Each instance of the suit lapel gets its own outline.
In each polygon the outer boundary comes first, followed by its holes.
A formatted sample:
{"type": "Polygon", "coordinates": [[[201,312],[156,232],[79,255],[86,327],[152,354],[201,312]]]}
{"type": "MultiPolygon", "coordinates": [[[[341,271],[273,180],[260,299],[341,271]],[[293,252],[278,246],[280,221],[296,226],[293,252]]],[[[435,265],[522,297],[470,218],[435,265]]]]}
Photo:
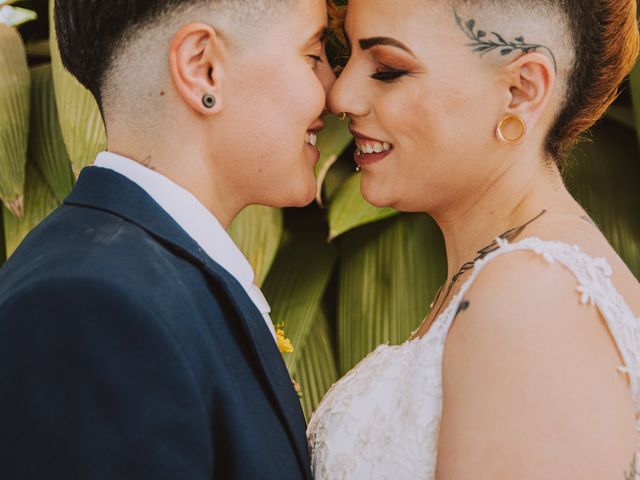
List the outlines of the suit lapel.
{"type": "Polygon", "coordinates": [[[94,208],[111,213],[139,226],[175,254],[196,262],[216,283],[220,285],[230,300],[240,319],[247,337],[274,399],[275,407],[289,435],[296,452],[304,477],[309,478],[309,455],[305,435],[305,422],[299,401],[292,386],[291,379],[271,334],[261,314],[236,279],[204,253],[197,243],[140,187],[123,176],[110,170],[96,167],[88,167],[82,171],[77,183],[69,196],[65,200],[65,204],[94,208]]]}

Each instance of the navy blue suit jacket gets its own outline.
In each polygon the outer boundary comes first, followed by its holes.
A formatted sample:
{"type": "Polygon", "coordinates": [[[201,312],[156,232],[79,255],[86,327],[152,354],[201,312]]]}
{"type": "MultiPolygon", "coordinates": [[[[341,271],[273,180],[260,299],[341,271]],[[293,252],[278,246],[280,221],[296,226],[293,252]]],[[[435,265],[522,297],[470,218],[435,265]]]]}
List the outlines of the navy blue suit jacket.
{"type": "Polygon", "coordinates": [[[213,261],[141,188],[121,175],[103,168],[85,168],[69,198],[30,234],[0,271],[0,479],[204,480],[209,479],[298,479],[311,477],[303,414],[284,363],[262,316],[235,278],[213,261]]]}

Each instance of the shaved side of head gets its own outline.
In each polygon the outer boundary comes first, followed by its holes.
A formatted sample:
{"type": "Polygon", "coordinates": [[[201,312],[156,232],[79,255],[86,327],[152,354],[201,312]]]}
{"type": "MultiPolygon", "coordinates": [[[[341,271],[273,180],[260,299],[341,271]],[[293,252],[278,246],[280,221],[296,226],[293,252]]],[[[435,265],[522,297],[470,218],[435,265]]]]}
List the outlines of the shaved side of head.
{"type": "Polygon", "coordinates": [[[62,61],[64,65],[95,97],[104,115],[105,111],[134,100],[138,103],[143,102],[154,91],[168,81],[168,51],[172,37],[182,26],[192,22],[201,22],[211,25],[216,31],[231,47],[238,49],[259,41],[259,36],[266,27],[272,24],[273,19],[295,5],[298,0],[56,0],[54,17],[62,61]]]}
{"type": "Polygon", "coordinates": [[[640,46],[637,21],[636,0],[448,0],[439,4],[451,10],[452,22],[456,22],[461,31],[461,37],[476,54],[500,66],[524,54],[534,51],[547,55],[552,61],[558,76],[554,100],[557,111],[556,120],[549,133],[546,143],[546,152],[562,165],[568,153],[583,132],[592,126],[604,113],[617,94],[618,88],[635,64],[640,46]]]}

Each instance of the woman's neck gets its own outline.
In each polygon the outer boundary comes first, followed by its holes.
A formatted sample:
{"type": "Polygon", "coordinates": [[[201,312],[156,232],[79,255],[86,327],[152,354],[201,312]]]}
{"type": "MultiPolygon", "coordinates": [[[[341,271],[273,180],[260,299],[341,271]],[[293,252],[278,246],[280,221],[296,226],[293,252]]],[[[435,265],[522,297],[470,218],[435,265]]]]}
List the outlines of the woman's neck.
{"type": "Polygon", "coordinates": [[[580,212],[579,207],[565,188],[558,171],[544,171],[539,168],[529,171],[517,168],[509,170],[493,181],[490,186],[470,197],[457,208],[453,208],[433,215],[443,232],[447,254],[448,271],[447,284],[457,274],[462,266],[478,257],[478,252],[488,246],[500,235],[518,227],[525,227],[510,237],[512,241],[527,236],[527,231],[535,228],[535,223],[543,221],[543,216],[557,213],[580,212]],[[545,215],[539,216],[545,210],[545,215]]]}

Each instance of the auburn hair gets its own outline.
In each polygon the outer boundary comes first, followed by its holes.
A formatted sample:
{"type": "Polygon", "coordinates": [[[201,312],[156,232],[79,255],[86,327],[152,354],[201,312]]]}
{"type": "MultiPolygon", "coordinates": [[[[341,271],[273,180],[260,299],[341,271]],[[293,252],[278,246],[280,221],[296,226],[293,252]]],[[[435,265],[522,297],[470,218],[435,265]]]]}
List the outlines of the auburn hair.
{"type": "Polygon", "coordinates": [[[558,0],[567,15],[575,48],[575,62],[568,78],[568,89],[565,102],[547,138],[545,149],[562,167],[570,151],[576,144],[581,134],[594,125],[603,115],[612,102],[616,99],[620,86],[636,63],[640,48],[640,35],[638,29],[636,0],[558,0]]]}

